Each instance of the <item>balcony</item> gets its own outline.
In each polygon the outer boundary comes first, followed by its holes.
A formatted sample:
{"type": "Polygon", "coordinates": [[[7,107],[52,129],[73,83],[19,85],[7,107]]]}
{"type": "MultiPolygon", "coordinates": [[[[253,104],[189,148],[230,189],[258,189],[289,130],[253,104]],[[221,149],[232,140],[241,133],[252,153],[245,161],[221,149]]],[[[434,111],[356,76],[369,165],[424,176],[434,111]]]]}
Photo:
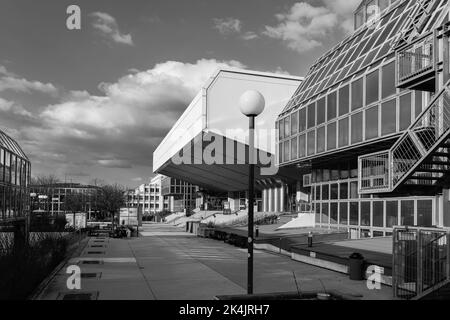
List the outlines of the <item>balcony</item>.
{"type": "Polygon", "coordinates": [[[358,158],[359,180],[359,194],[368,194],[381,192],[385,192],[389,191],[390,187],[390,172],[389,167],[390,163],[390,155],[389,150],[384,151],[362,156],[358,158]]]}
{"type": "Polygon", "coordinates": [[[396,53],[397,83],[398,88],[424,91],[435,92],[435,82],[436,66],[434,56],[434,36],[431,34],[419,39],[412,43],[398,49],[396,53]]]}

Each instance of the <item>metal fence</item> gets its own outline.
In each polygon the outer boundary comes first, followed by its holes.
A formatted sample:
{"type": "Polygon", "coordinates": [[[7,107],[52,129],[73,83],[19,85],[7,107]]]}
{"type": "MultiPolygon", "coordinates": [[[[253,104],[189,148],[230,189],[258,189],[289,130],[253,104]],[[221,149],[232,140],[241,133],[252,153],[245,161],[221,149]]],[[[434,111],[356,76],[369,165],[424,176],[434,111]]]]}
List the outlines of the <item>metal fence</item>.
{"type": "Polygon", "coordinates": [[[398,79],[399,83],[403,82],[416,76],[434,69],[433,41],[434,39],[432,34],[419,41],[407,47],[402,51],[398,52],[397,61],[398,79]]]}
{"type": "Polygon", "coordinates": [[[431,292],[450,280],[450,230],[446,229],[406,227],[395,227],[393,233],[393,269],[392,274],[394,297],[406,299],[416,298],[431,292]]]}

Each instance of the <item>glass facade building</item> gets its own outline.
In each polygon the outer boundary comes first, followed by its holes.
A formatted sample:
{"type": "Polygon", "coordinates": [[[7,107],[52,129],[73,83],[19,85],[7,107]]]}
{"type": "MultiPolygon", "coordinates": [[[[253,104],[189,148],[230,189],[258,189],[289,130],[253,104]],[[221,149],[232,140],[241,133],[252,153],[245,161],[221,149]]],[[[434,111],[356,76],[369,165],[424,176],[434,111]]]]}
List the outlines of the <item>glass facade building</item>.
{"type": "Polygon", "coordinates": [[[0,131],[0,222],[7,222],[24,218],[29,209],[29,195],[28,188],[30,181],[31,164],[29,160],[18,143],[2,131],[0,131]]]}
{"type": "MultiPolygon", "coordinates": [[[[448,36],[443,33],[442,25],[448,25],[448,0],[429,1],[419,0],[365,0],[354,12],[355,29],[354,33],[325,54],[311,67],[307,76],[277,119],[277,157],[279,166],[296,168],[299,178],[300,189],[307,194],[318,226],[349,229],[358,237],[389,235],[395,225],[415,225],[419,226],[450,225],[448,199],[448,184],[434,184],[431,188],[426,185],[429,181],[410,178],[407,183],[398,186],[388,180],[395,180],[400,162],[388,152],[399,140],[405,139],[410,129],[420,121],[441,89],[447,90],[445,83],[448,79],[448,36]],[[359,156],[388,149],[384,162],[382,156],[372,157],[372,166],[361,167],[359,156]],[[385,190],[364,190],[364,185],[377,183],[389,185],[385,190]],[[433,38],[434,51],[421,44],[421,39],[428,36],[433,38]],[[409,73],[406,78],[410,84],[402,85],[400,80],[406,69],[409,73]],[[408,56],[403,48],[413,46],[408,56]],[[445,65],[442,70],[431,65],[445,65]],[[308,185],[300,185],[308,179],[308,185]]],[[[426,166],[421,163],[414,164],[412,152],[407,148],[403,148],[402,164],[410,169],[426,166]]],[[[423,150],[418,150],[424,158],[430,157],[423,150]]],[[[450,172],[450,166],[443,173],[450,172]]]]}

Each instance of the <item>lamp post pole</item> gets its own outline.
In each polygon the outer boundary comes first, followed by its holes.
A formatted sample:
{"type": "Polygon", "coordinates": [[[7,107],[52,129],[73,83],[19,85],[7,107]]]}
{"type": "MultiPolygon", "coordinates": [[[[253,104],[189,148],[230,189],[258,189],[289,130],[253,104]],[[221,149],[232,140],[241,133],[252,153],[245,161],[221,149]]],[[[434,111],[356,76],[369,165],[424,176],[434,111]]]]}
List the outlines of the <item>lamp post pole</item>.
{"type": "Polygon", "coordinates": [[[242,113],[249,118],[249,172],[248,195],[248,249],[247,292],[249,295],[253,294],[253,286],[254,242],[254,180],[255,162],[254,140],[255,118],[264,111],[265,103],[264,97],[257,91],[250,90],[245,92],[241,97],[239,101],[239,106],[242,113]]]}
{"type": "Polygon", "coordinates": [[[255,116],[249,116],[249,175],[248,198],[248,289],[247,287],[248,294],[253,294],[253,266],[254,258],[253,260],[254,252],[253,254],[254,244],[253,245],[254,237],[254,165],[254,128],[255,116]]]}

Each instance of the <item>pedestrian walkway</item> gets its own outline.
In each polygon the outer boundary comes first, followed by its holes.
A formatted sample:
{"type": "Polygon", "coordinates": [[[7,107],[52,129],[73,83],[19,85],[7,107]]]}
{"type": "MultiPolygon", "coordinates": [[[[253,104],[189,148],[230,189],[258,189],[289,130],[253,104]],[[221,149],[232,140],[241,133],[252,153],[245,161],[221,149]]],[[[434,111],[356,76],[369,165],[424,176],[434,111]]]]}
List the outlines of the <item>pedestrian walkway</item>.
{"type": "MultiPolygon", "coordinates": [[[[238,295],[246,293],[247,255],[246,250],[237,248],[220,241],[195,237],[173,226],[157,224],[148,224],[141,229],[141,237],[130,239],[101,239],[91,238],[86,247],[78,257],[73,257],[67,265],[77,264],[85,275],[82,279],[80,292],[67,290],[66,281],[68,276],[65,272],[67,266],[60,270],[38,298],[48,300],[68,298],[67,294],[86,293],[95,299],[163,299],[171,300],[184,299],[207,300],[219,295],[238,295]]],[[[255,293],[264,293],[332,290],[366,299],[390,299],[392,289],[387,287],[374,291],[368,290],[365,281],[352,281],[345,275],[294,261],[287,257],[257,250],[255,254],[254,289],[255,293]]],[[[77,297],[89,297],[86,295],[77,297]]]]}

